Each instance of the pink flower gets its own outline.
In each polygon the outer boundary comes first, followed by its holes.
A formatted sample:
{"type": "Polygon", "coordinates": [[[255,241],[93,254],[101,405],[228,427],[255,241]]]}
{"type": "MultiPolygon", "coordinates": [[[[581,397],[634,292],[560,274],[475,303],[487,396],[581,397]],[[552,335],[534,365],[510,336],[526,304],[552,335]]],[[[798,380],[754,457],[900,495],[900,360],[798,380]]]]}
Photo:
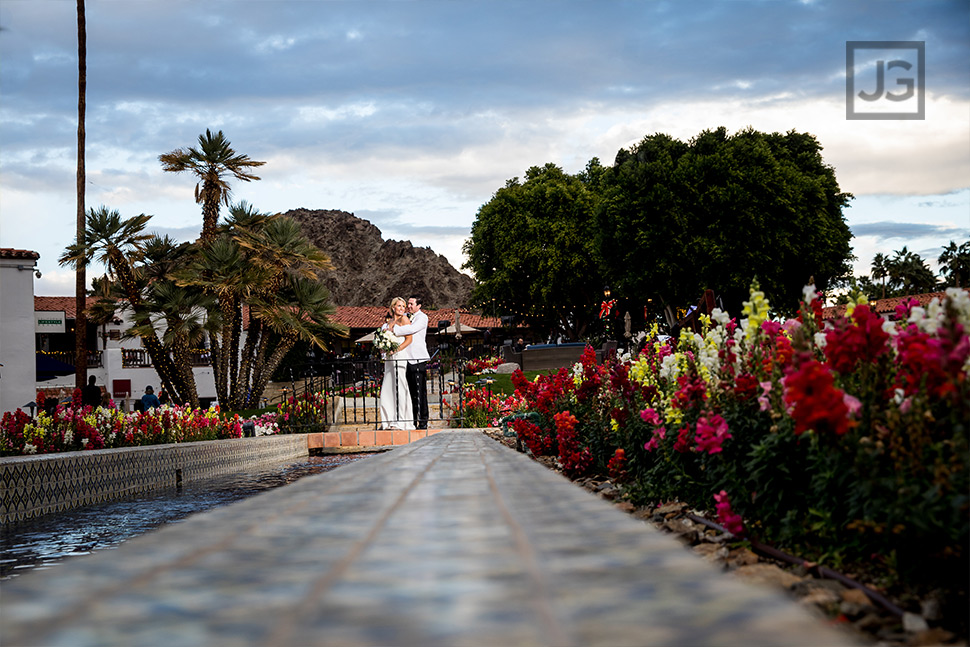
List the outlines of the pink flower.
{"type": "Polygon", "coordinates": [[[656,411],[652,408],[648,408],[641,411],[640,415],[643,421],[653,425],[659,425],[661,421],[659,416],[656,411]]]}
{"type": "Polygon", "coordinates": [[[767,320],[762,323],[761,328],[764,333],[769,337],[773,338],[777,336],[780,331],[782,330],[782,326],[778,322],[767,320]]]}
{"type": "Polygon", "coordinates": [[[723,441],[732,437],[729,432],[727,423],[720,414],[715,414],[709,417],[703,416],[699,418],[697,425],[697,449],[700,451],[707,451],[708,454],[713,454],[721,452],[723,441]]]}
{"type": "Polygon", "coordinates": [[[862,405],[859,399],[847,393],[843,394],[843,401],[847,406],[849,415],[853,417],[861,410],[862,405]]]}
{"type": "Polygon", "coordinates": [[[765,381],[759,383],[759,384],[763,390],[763,394],[757,398],[759,405],[761,411],[768,411],[771,407],[768,395],[771,391],[773,386],[771,381],[765,381]]]}
{"type": "Polygon", "coordinates": [[[652,451],[659,446],[659,441],[665,438],[665,427],[658,427],[653,430],[652,438],[644,444],[644,449],[647,451],[652,451]]]}
{"type": "Polygon", "coordinates": [[[717,518],[727,531],[736,536],[743,536],[744,532],[743,522],[741,516],[733,512],[728,494],[724,489],[713,496],[716,502],[717,518]]]}

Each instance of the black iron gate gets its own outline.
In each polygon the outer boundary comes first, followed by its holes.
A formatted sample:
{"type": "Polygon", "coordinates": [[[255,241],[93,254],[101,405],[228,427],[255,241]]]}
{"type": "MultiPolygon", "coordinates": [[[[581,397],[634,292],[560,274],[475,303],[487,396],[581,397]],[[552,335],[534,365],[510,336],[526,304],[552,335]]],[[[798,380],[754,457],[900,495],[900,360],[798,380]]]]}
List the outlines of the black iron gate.
{"type": "MultiPolygon", "coordinates": [[[[373,425],[376,430],[379,426],[380,391],[386,363],[380,358],[357,359],[351,358],[336,359],[289,368],[290,384],[283,399],[312,397],[323,409],[320,418],[326,421],[324,427],[373,425]]],[[[430,422],[446,420],[449,427],[461,427],[464,413],[463,406],[465,386],[463,380],[465,359],[461,357],[442,356],[438,351],[427,364],[427,385],[430,422]]],[[[291,431],[309,431],[290,424],[291,431]]]]}

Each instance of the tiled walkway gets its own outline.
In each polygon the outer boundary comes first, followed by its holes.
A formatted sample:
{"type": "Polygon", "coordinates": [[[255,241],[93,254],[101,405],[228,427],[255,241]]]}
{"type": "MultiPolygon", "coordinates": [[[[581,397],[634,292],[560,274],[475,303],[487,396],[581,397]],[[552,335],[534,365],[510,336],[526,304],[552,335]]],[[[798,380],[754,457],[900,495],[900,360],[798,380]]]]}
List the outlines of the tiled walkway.
{"type": "Polygon", "coordinates": [[[171,645],[184,646],[383,645],[512,647],[530,645],[682,646],[687,645],[848,645],[852,642],[779,593],[745,584],[715,570],[673,540],[534,462],[475,431],[448,431],[155,531],[112,550],[80,558],[3,583],[0,589],[0,645],[39,645],[171,645]]]}

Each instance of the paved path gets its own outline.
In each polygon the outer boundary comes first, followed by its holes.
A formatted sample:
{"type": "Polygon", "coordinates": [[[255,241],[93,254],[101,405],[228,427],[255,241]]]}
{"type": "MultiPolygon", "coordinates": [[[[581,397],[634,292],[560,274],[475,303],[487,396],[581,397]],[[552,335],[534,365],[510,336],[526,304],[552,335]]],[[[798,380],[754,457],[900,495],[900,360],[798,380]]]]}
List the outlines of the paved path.
{"type": "Polygon", "coordinates": [[[410,645],[424,647],[566,645],[585,646],[787,645],[832,646],[854,644],[781,594],[732,579],[688,551],[674,540],[477,431],[448,431],[186,520],[132,540],[115,549],[80,558],[0,584],[0,645],[159,646],[410,645]]]}

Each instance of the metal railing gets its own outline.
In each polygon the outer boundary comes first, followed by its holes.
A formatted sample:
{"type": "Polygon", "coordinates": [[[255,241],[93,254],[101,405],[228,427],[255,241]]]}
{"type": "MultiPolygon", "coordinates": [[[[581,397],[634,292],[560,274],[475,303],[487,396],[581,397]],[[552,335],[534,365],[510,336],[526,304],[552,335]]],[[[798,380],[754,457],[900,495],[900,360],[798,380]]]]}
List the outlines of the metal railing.
{"type": "MultiPolygon", "coordinates": [[[[312,399],[318,408],[323,407],[322,417],[327,421],[327,426],[352,425],[372,425],[377,430],[383,423],[395,426],[403,421],[393,412],[408,410],[400,398],[410,398],[410,393],[396,393],[391,404],[393,409],[387,420],[381,420],[380,393],[385,371],[385,361],[379,358],[343,358],[291,367],[288,371],[290,375],[289,388],[279,396],[269,401],[269,405],[292,401],[312,399]]],[[[427,397],[429,405],[429,419],[437,421],[451,419],[455,426],[460,426],[464,385],[462,377],[465,361],[463,357],[442,356],[437,350],[427,364],[427,397]],[[449,401],[453,398],[458,402],[454,409],[449,401]]],[[[290,431],[301,432],[300,425],[288,425],[290,431]]],[[[402,363],[407,360],[393,360],[402,363]]]]}
{"type": "MultiPolygon", "coordinates": [[[[122,348],[122,368],[151,368],[153,365],[152,358],[146,349],[132,349],[122,348]]],[[[209,366],[211,363],[211,356],[209,351],[197,351],[188,353],[189,365],[194,367],[209,366]]]]}
{"type": "MultiPolygon", "coordinates": [[[[37,351],[36,354],[45,356],[59,361],[72,366],[76,366],[76,354],[72,351],[37,351]]],[[[102,351],[99,350],[93,351],[88,350],[87,353],[87,366],[90,368],[99,368],[103,366],[103,362],[102,351]]]]}

